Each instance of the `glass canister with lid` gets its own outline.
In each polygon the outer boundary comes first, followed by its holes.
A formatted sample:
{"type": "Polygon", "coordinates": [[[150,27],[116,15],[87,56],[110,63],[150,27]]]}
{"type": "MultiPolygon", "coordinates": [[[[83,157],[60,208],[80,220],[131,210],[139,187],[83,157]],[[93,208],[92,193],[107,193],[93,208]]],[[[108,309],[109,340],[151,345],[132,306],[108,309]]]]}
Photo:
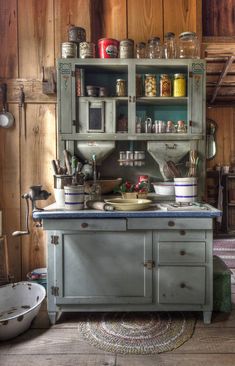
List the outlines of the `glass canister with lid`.
{"type": "Polygon", "coordinates": [[[145,74],[145,96],[148,97],[155,97],[157,94],[157,86],[156,75],[154,74],[145,74]]]}
{"type": "Polygon", "coordinates": [[[136,44],[136,58],[139,59],[146,58],[146,44],[144,42],[140,42],[136,44]]]}
{"type": "Polygon", "coordinates": [[[167,74],[161,74],[160,79],[160,96],[163,97],[171,97],[172,93],[172,85],[170,76],[167,74]]]}
{"type": "Polygon", "coordinates": [[[173,96],[176,97],[186,97],[186,81],[185,76],[184,74],[176,73],[178,74],[174,74],[173,89],[173,96]]]}
{"type": "Polygon", "coordinates": [[[195,32],[184,32],[179,35],[178,46],[178,56],[179,58],[190,59],[196,59],[200,58],[200,44],[197,36],[195,32]]]}
{"type": "Polygon", "coordinates": [[[147,54],[150,59],[158,59],[162,57],[162,48],[161,44],[160,39],[159,37],[152,37],[148,42],[147,54]]]}
{"type": "Polygon", "coordinates": [[[176,43],[175,34],[172,32],[167,32],[164,36],[163,54],[163,57],[166,59],[175,59],[177,56],[177,47],[176,43]]]}

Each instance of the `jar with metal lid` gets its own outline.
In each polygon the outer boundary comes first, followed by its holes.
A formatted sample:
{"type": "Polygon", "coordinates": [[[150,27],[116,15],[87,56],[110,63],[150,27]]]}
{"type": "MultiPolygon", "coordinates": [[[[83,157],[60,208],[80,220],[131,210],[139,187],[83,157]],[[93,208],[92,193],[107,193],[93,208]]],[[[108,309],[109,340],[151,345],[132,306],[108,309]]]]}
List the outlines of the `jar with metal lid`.
{"type": "Polygon", "coordinates": [[[166,59],[175,59],[177,56],[177,47],[176,43],[175,34],[172,32],[167,32],[164,36],[163,54],[163,57],[166,59]]]}
{"type": "Polygon", "coordinates": [[[126,153],[125,151],[120,151],[119,154],[119,164],[120,166],[124,166],[125,165],[126,153]]]}
{"type": "Polygon", "coordinates": [[[76,58],[77,56],[77,44],[72,42],[65,42],[61,44],[61,57],[64,58],[76,58]]]}
{"type": "Polygon", "coordinates": [[[149,41],[148,39],[147,56],[151,59],[158,59],[162,57],[162,48],[161,44],[160,39],[159,37],[152,37],[149,41]]]}
{"type": "Polygon", "coordinates": [[[136,44],[136,58],[139,59],[146,58],[146,44],[144,42],[140,42],[136,44]]]}
{"type": "Polygon", "coordinates": [[[168,74],[161,74],[160,79],[160,96],[163,97],[171,97],[172,93],[172,85],[170,77],[168,74]]]}
{"type": "Polygon", "coordinates": [[[178,48],[179,55],[178,56],[179,58],[190,59],[200,58],[200,45],[199,41],[195,32],[184,32],[179,35],[178,48]]]}
{"type": "Polygon", "coordinates": [[[127,58],[133,58],[134,54],[134,41],[131,39],[123,39],[125,40],[121,40],[119,46],[119,57],[122,58],[126,59],[127,58]]]}
{"type": "Polygon", "coordinates": [[[174,88],[173,95],[175,97],[185,97],[186,95],[186,80],[184,74],[174,74],[174,79],[173,90],[174,88]]]}
{"type": "Polygon", "coordinates": [[[133,151],[126,151],[126,160],[127,160],[125,164],[127,166],[132,166],[134,165],[133,160],[134,156],[133,151]]]}
{"type": "Polygon", "coordinates": [[[185,122],[183,120],[179,120],[177,124],[177,133],[186,133],[187,131],[187,127],[186,129],[185,122]]]}
{"type": "Polygon", "coordinates": [[[79,52],[80,58],[84,59],[87,58],[95,58],[95,44],[91,42],[81,42],[79,45],[79,52]]]}
{"type": "Polygon", "coordinates": [[[172,133],[176,132],[175,126],[173,121],[169,120],[168,122],[167,120],[166,133],[172,133]]]}
{"type": "Polygon", "coordinates": [[[145,96],[150,97],[155,97],[157,94],[156,79],[156,75],[152,74],[145,74],[145,96]]]}
{"type": "Polygon", "coordinates": [[[134,166],[141,166],[145,165],[145,161],[144,163],[145,157],[145,151],[134,151],[134,166]]]}
{"type": "Polygon", "coordinates": [[[68,34],[68,40],[71,42],[77,42],[75,43],[85,42],[86,40],[86,32],[84,28],[72,25],[69,27],[68,34]]]}
{"type": "Polygon", "coordinates": [[[126,81],[123,79],[117,79],[116,82],[116,96],[119,97],[125,97],[126,95],[126,81]]]}

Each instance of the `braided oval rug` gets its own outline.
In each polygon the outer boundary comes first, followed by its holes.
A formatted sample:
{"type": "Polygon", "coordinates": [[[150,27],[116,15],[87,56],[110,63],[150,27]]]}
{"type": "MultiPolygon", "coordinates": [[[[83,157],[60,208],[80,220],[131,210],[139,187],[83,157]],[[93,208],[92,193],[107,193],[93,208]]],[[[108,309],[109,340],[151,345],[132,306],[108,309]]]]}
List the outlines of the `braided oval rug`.
{"type": "Polygon", "coordinates": [[[102,350],[115,353],[128,354],[149,354],[160,353],[174,350],[190,339],[193,333],[196,321],[194,316],[190,313],[184,312],[143,312],[138,313],[134,312],[127,312],[123,313],[96,313],[85,315],[87,317],[78,322],[78,330],[89,343],[102,350]]]}

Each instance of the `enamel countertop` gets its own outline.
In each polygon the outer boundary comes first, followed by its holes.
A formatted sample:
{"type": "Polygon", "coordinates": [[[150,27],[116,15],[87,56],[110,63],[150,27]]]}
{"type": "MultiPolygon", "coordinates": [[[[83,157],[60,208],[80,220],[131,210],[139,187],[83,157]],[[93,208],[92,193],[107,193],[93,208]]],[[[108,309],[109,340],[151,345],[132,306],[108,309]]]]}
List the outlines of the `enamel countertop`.
{"type": "Polygon", "coordinates": [[[151,207],[146,210],[136,211],[101,211],[88,209],[80,210],[66,210],[62,208],[58,208],[56,204],[52,204],[52,205],[45,207],[43,211],[33,211],[33,217],[36,221],[36,219],[48,220],[53,219],[67,219],[90,218],[135,218],[174,217],[197,218],[214,218],[222,215],[221,211],[207,204],[203,205],[208,209],[201,209],[199,208],[192,211],[187,210],[182,210],[182,208],[179,210],[168,211],[160,208],[155,204],[151,205],[151,207]]]}

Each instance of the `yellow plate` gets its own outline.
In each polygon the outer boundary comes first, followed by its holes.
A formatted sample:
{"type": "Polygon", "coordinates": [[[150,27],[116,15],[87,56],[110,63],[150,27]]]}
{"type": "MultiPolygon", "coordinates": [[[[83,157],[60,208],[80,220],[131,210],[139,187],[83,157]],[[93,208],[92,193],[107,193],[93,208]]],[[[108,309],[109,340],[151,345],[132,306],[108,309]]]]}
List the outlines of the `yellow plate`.
{"type": "Polygon", "coordinates": [[[104,201],[114,206],[116,210],[127,211],[132,211],[143,210],[149,207],[152,202],[151,200],[145,199],[131,199],[113,198],[115,199],[106,200],[104,201]]]}

